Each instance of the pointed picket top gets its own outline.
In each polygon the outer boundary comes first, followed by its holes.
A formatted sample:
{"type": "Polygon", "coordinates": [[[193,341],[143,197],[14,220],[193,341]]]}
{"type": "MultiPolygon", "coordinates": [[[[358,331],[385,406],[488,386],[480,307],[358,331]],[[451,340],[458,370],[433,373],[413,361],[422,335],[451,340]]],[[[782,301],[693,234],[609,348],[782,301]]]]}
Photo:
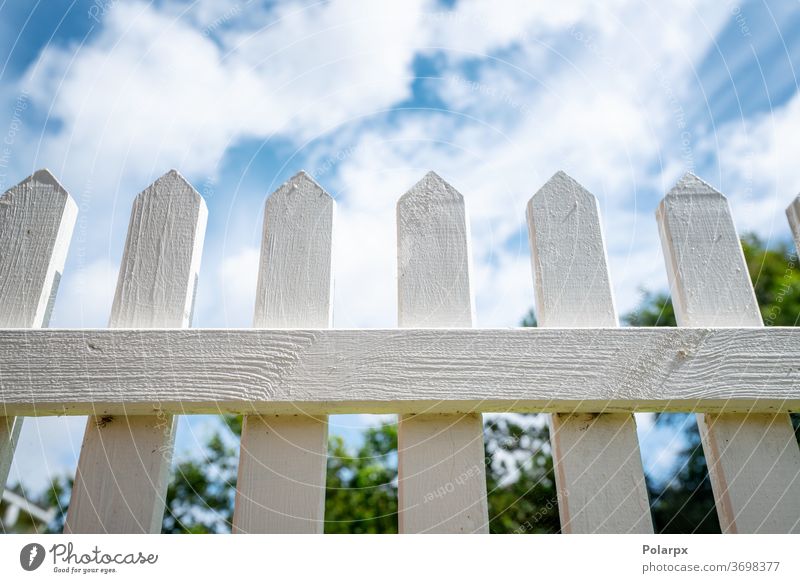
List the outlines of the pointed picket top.
{"type": "Polygon", "coordinates": [[[441,201],[450,200],[463,205],[463,196],[452,186],[434,171],[429,171],[426,175],[407,191],[398,201],[398,206],[412,204],[422,204],[426,201],[441,201]]]}
{"type": "Polygon", "coordinates": [[[334,199],[305,172],[300,171],[276,190],[266,200],[254,319],[254,327],[292,328],[297,327],[329,327],[332,322],[332,242],[335,205],[334,199]]]}
{"type": "Polygon", "coordinates": [[[322,208],[333,207],[335,203],[334,199],[308,174],[301,170],[284,183],[267,198],[265,207],[268,212],[288,212],[276,210],[279,205],[284,208],[299,207],[298,199],[303,200],[302,206],[307,208],[311,206],[322,208]]]}
{"type": "Polygon", "coordinates": [[[160,198],[167,198],[172,200],[174,204],[182,200],[179,204],[185,204],[191,206],[202,207],[206,207],[205,201],[201,195],[181,173],[175,169],[171,169],[157,179],[150,185],[136,196],[134,200],[134,204],[143,199],[160,198]]]}
{"type": "Polygon", "coordinates": [[[670,191],[667,193],[666,197],[687,196],[706,196],[717,197],[724,200],[727,198],[712,186],[691,172],[686,172],[670,191]]]}
{"type": "Polygon", "coordinates": [[[171,169],[134,198],[123,258],[120,268],[110,322],[110,327],[186,327],[190,326],[208,213],[204,199],[178,171],[171,169]]]}
{"type": "Polygon", "coordinates": [[[556,202],[566,198],[578,199],[582,205],[593,204],[596,198],[592,193],[587,190],[577,181],[563,171],[559,170],[532,196],[528,203],[529,208],[538,198],[544,201],[536,204],[547,204],[547,201],[556,202]]]}
{"type": "Polygon", "coordinates": [[[34,327],[47,326],[77,215],[77,206],[66,190],[48,170],[44,169],[36,172],[4,193],[0,200],[0,327],[34,327]]]}
{"type": "Polygon", "coordinates": [[[434,172],[430,172],[399,199],[397,206],[399,321],[400,327],[470,327],[473,321],[473,305],[470,282],[470,251],[469,230],[463,197],[459,192],[434,172]]]}
{"type": "Polygon", "coordinates": [[[541,326],[616,326],[618,322],[608,270],[608,264],[597,198],[563,171],[559,171],[528,201],[527,216],[538,320],[541,326]]]}
{"type": "Polygon", "coordinates": [[[30,182],[36,183],[52,187],[54,192],[56,192],[62,196],[69,196],[66,190],[52,173],[46,168],[35,171],[35,172],[21,183],[22,184],[30,182]]]}
{"type": "Polygon", "coordinates": [[[762,320],[739,239],[727,199],[714,188],[691,173],[687,173],[669,192],[659,204],[656,215],[666,260],[678,324],[684,326],[762,326],[762,320]]]}
{"type": "Polygon", "coordinates": [[[77,206],[70,196],[65,188],[47,168],[36,171],[19,183],[7,190],[0,198],[1,204],[7,205],[11,199],[28,195],[35,197],[30,204],[47,204],[59,207],[74,206],[77,210],[77,206]]]}

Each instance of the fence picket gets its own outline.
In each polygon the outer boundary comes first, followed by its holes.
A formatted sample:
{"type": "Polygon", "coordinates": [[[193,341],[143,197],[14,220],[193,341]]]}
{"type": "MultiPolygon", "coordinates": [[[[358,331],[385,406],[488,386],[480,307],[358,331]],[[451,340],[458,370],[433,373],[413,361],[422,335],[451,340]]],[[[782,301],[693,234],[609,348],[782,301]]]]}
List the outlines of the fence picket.
{"type": "MultiPolygon", "coordinates": [[[[53,175],[48,170],[39,170],[4,193],[0,200],[0,328],[30,328],[47,327],[77,215],[77,205],[53,175]]],[[[0,416],[0,488],[4,488],[23,421],[22,417],[0,416]]]]}
{"type": "MultiPolygon", "coordinates": [[[[663,199],[657,211],[657,218],[672,291],[672,299],[679,326],[764,326],[727,200],[723,195],[692,174],[687,174],[663,199]]],[[[800,453],[787,414],[698,414],[697,418],[722,530],[729,533],[771,533],[800,531],[800,453]]]]}
{"type": "MultiPolygon", "coordinates": [[[[596,198],[565,173],[559,171],[529,200],[527,211],[538,323],[542,327],[618,327],[618,322],[607,265],[605,246],[596,198]]],[[[566,533],[652,533],[653,529],[634,416],[630,414],[555,414],[550,415],[551,442],[562,530],[566,533]]]]}
{"type": "Polygon", "coordinates": [[[800,195],[786,208],[786,214],[798,253],[800,253],[800,195]]]}
{"type": "MultiPolygon", "coordinates": [[[[327,416],[308,416],[299,408],[296,415],[244,416],[233,526],[233,531],[239,533],[323,533],[327,450],[327,416]]],[[[332,237],[335,201],[304,172],[300,172],[274,192],[266,201],[254,323],[255,327],[287,328],[300,327],[328,328],[332,322],[332,237]]]]}
{"type": "MultiPolygon", "coordinates": [[[[207,210],[204,200],[180,174],[173,169],[135,197],[109,325],[113,328],[185,328],[190,326],[207,218],[207,210]]],[[[163,414],[123,417],[100,415],[88,418],[64,531],[68,533],[160,533],[173,447],[175,424],[173,416],[163,414]]]]}
{"type": "MultiPolygon", "coordinates": [[[[398,428],[399,528],[402,533],[487,533],[488,525],[482,415],[478,412],[453,415],[423,413],[401,416],[398,428]]],[[[398,240],[398,315],[400,327],[472,327],[473,311],[470,283],[470,252],[468,227],[463,197],[435,173],[430,172],[399,200],[397,207],[398,240]]]]}

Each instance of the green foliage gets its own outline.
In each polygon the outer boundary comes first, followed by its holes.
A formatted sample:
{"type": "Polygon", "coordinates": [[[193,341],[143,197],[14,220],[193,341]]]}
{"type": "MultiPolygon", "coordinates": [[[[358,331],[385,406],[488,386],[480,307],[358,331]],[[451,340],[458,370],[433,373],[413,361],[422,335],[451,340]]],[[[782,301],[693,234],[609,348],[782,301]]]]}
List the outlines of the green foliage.
{"type": "MultiPolygon", "coordinates": [[[[166,509],[162,527],[163,533],[220,533],[230,531],[235,493],[235,485],[238,462],[235,448],[227,444],[220,433],[215,433],[204,447],[201,459],[188,459],[180,462],[175,469],[175,476],[169,485],[167,493],[166,509]]],[[[240,435],[241,429],[240,422],[238,429],[240,435]]]]}
{"type": "Polygon", "coordinates": [[[670,296],[662,292],[653,293],[646,290],[642,290],[642,299],[640,305],[633,311],[623,316],[623,321],[630,326],[642,327],[657,326],[677,326],[676,319],[670,296]]]}
{"type": "Polygon", "coordinates": [[[484,430],[487,466],[487,483],[490,524],[490,532],[499,534],[550,533],[559,533],[560,526],[554,474],[546,419],[541,415],[507,415],[493,417],[486,421],[484,430]]]}
{"type": "Polygon", "coordinates": [[[796,326],[800,317],[800,271],[798,267],[797,257],[785,243],[770,249],[755,235],[746,235],[742,241],[745,258],[765,325],[770,326],[796,326]]]}
{"type": "Polygon", "coordinates": [[[537,327],[537,321],[535,311],[531,308],[526,315],[522,318],[521,325],[523,327],[537,327]]]}
{"type": "Polygon", "coordinates": [[[397,533],[397,527],[397,429],[395,424],[385,424],[379,427],[366,429],[364,442],[353,455],[346,447],[341,437],[335,436],[330,439],[326,489],[325,533],[397,533]]]}
{"type": "Polygon", "coordinates": [[[656,485],[648,476],[647,483],[655,531],[661,533],[719,533],[720,531],[711,485],[696,423],[693,415],[683,414],[658,415],[657,422],[663,425],[670,425],[676,431],[683,431],[686,443],[679,456],[673,478],[664,485],[656,485]]]}

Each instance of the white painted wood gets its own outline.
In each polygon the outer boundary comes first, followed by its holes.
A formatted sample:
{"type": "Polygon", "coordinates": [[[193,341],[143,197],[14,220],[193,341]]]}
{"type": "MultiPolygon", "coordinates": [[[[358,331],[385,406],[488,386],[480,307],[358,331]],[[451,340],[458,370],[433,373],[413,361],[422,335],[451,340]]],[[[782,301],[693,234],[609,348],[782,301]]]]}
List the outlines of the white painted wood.
{"type": "Polygon", "coordinates": [[[398,269],[398,323],[401,328],[423,327],[432,328],[473,327],[473,305],[469,279],[470,265],[470,238],[464,203],[462,195],[435,173],[430,172],[401,197],[397,205],[398,269]]]}
{"type": "MultiPolygon", "coordinates": [[[[322,533],[324,529],[324,512],[327,451],[327,416],[306,416],[301,406],[289,416],[246,416],[243,425],[233,527],[234,533],[322,533]]],[[[266,203],[254,323],[255,327],[287,328],[300,326],[326,328],[332,324],[332,236],[335,201],[304,172],[300,172],[269,197],[266,203]]]]}
{"type": "MultiPolygon", "coordinates": [[[[666,196],[658,208],[657,217],[672,290],[673,304],[679,326],[764,326],[727,201],[724,196],[692,174],[687,174],[666,196]]],[[[720,523],[724,533],[780,533],[800,531],[800,454],[787,414],[767,415],[697,415],[720,523]]]]}
{"type": "Polygon", "coordinates": [[[622,412],[645,411],[784,412],[800,410],[800,328],[773,328],[682,328],[559,329],[255,330],[0,330],[0,398],[9,414],[18,415],[185,413],[243,413],[296,414],[299,409],[310,415],[340,413],[449,413],[506,411],[525,412],[622,412]]]}
{"type": "Polygon", "coordinates": [[[0,478],[2,478],[2,485],[4,488],[6,483],[21,430],[23,422],[23,417],[6,416],[0,418],[0,478]]]}
{"type": "Polygon", "coordinates": [[[335,200],[307,174],[301,171],[275,191],[266,201],[254,320],[254,327],[287,328],[313,327],[320,328],[330,327],[332,323],[332,243],[335,200]]]}
{"type": "MultiPolygon", "coordinates": [[[[186,328],[190,323],[207,219],[207,208],[202,198],[180,174],[173,169],[135,197],[110,320],[111,328],[186,328]]],[[[66,533],[159,533],[161,528],[176,426],[173,417],[163,412],[148,416],[101,415],[94,409],[87,423],[65,527],[66,533]]]]}
{"type": "Polygon", "coordinates": [[[786,214],[796,246],[800,253],[800,195],[786,208],[786,214]]]}
{"type": "MultiPolygon", "coordinates": [[[[529,200],[527,212],[538,320],[541,327],[568,327],[583,326],[618,327],[618,322],[608,270],[605,246],[596,198],[565,173],[559,171],[529,200]]],[[[562,533],[653,533],[653,528],[634,417],[630,414],[608,414],[598,410],[599,415],[551,414],[550,432],[562,533]]]]}
{"type": "MultiPolygon", "coordinates": [[[[399,529],[401,533],[488,533],[488,519],[482,419],[480,413],[468,411],[457,415],[428,414],[423,408],[415,414],[401,416],[398,428],[398,463],[399,529]]],[[[473,311],[470,285],[470,259],[468,226],[463,196],[434,172],[430,172],[400,199],[397,206],[398,244],[398,318],[400,327],[472,327],[473,311]]]]}
{"type": "MultiPolygon", "coordinates": [[[[30,328],[47,327],[66,258],[68,248],[77,216],[77,205],[53,175],[48,170],[40,170],[5,192],[0,199],[0,328],[30,328]]],[[[23,420],[12,416],[0,417],[0,488],[5,485],[23,420]]]]}
{"type": "Polygon", "coordinates": [[[322,534],[324,527],[325,488],[327,452],[327,416],[289,415],[245,416],[242,435],[242,449],[237,485],[233,533],[271,533],[284,534],[307,533],[322,534]]]}

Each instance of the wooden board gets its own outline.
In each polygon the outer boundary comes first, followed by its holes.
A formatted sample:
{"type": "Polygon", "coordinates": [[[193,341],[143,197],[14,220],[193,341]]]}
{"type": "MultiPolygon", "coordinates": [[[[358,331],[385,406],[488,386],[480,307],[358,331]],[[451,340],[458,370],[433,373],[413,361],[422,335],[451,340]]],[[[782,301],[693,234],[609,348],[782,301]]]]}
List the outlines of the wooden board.
{"type": "MultiPolygon", "coordinates": [[[[289,416],[246,416],[243,424],[233,527],[234,533],[322,533],[324,529],[324,513],[327,452],[327,416],[306,416],[301,406],[289,416]]],[[[279,188],[266,201],[254,323],[254,327],[330,327],[332,320],[332,241],[335,201],[306,174],[301,172],[279,188]]]]}
{"type": "MultiPolygon", "coordinates": [[[[208,211],[202,198],[180,174],[173,170],[164,175],[136,197],[134,202],[110,320],[110,327],[167,328],[184,328],[190,325],[208,211]]],[[[93,409],[87,423],[65,527],[66,533],[160,533],[173,448],[175,421],[171,415],[163,412],[143,417],[106,416],[93,409]]]]}
{"type": "MultiPolygon", "coordinates": [[[[596,198],[565,173],[559,171],[529,201],[527,211],[538,322],[541,327],[568,327],[583,326],[616,327],[618,322],[608,270],[605,246],[596,198]]],[[[645,480],[634,419],[632,415],[608,414],[599,409],[596,415],[555,414],[551,416],[550,430],[562,533],[652,533],[653,529],[645,480]]]]}
{"type": "Polygon", "coordinates": [[[324,527],[325,488],[327,452],[327,417],[290,415],[247,415],[244,421],[233,525],[233,533],[276,533],[280,534],[323,533],[324,527]]]}
{"type": "MultiPolygon", "coordinates": [[[[399,529],[401,533],[488,533],[488,523],[482,417],[478,412],[453,415],[428,414],[424,409],[415,414],[401,416],[398,428],[398,485],[399,529]]],[[[397,207],[398,265],[398,318],[400,327],[472,327],[473,311],[470,275],[469,231],[463,198],[455,189],[431,171],[399,200],[397,207]]]]}
{"type": "Polygon", "coordinates": [[[299,408],[311,415],[337,413],[391,413],[503,411],[586,412],[678,411],[733,412],[784,412],[800,410],[800,328],[706,328],[537,329],[273,330],[0,330],[0,399],[12,415],[96,414],[193,413],[248,413],[294,414],[299,408]]]}
{"type": "MultiPolygon", "coordinates": [[[[6,192],[0,199],[0,328],[30,328],[47,327],[64,265],[77,214],[77,205],[52,174],[46,170],[40,170],[6,192]]],[[[7,416],[0,418],[0,486],[5,486],[23,419],[7,416]]]]}
{"type": "MultiPolygon", "coordinates": [[[[679,326],[764,326],[750,280],[741,245],[725,197],[695,176],[688,173],[665,197],[658,209],[657,217],[672,290],[673,304],[679,326]]],[[[800,453],[787,415],[701,415],[698,422],[722,531],[730,533],[783,533],[800,531],[800,453]]]]}

